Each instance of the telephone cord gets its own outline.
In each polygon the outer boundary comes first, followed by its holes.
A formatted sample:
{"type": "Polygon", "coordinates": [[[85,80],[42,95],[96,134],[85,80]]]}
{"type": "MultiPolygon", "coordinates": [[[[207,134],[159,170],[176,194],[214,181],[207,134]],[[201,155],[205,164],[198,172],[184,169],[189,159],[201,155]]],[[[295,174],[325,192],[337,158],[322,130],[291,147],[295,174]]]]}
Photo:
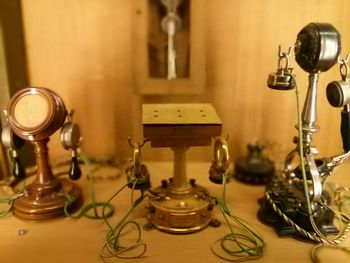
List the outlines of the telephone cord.
{"type": "Polygon", "coordinates": [[[8,208],[3,211],[0,211],[0,218],[2,218],[4,217],[12,211],[13,205],[15,200],[24,195],[24,193],[25,192],[21,191],[9,197],[0,198],[0,203],[6,203],[8,204],[8,208]]]}
{"type": "MultiPolygon", "coordinates": [[[[300,110],[299,97],[299,93],[297,84],[295,84],[296,103],[297,111],[298,128],[299,144],[299,155],[301,164],[301,168],[303,180],[304,193],[306,200],[307,209],[310,221],[314,231],[323,242],[321,243],[327,243],[333,245],[337,245],[341,243],[346,237],[346,233],[348,232],[350,227],[349,222],[345,228],[339,232],[339,233],[336,237],[332,239],[328,238],[323,234],[321,232],[318,228],[313,218],[310,197],[307,183],[307,179],[305,167],[304,151],[303,144],[302,124],[300,110]]],[[[338,218],[341,226],[341,219],[336,212],[335,214],[338,218]]],[[[330,210],[334,213],[336,211],[330,210]]]]}
{"type": "Polygon", "coordinates": [[[91,161],[86,155],[82,155],[78,158],[81,160],[87,165],[87,176],[89,184],[89,188],[90,194],[92,201],[84,206],[77,212],[74,214],[69,213],[69,209],[74,202],[76,202],[76,198],[66,192],[62,191],[55,193],[57,197],[58,196],[64,196],[67,200],[64,206],[64,212],[67,217],[75,219],[79,218],[83,216],[89,218],[89,219],[104,220],[105,217],[109,217],[113,215],[115,210],[113,206],[107,202],[100,202],[96,201],[94,186],[93,180],[94,180],[91,161]],[[97,208],[102,207],[104,211],[106,206],[108,208],[108,213],[99,214],[97,208]],[[93,214],[90,212],[93,211],[93,214]]]}
{"type": "Polygon", "coordinates": [[[320,237],[304,229],[297,224],[292,220],[285,214],[283,213],[281,209],[280,210],[276,204],[275,204],[270,195],[269,192],[266,192],[265,195],[266,198],[269,202],[273,209],[278,215],[282,217],[284,221],[295,228],[299,233],[308,238],[318,243],[321,243],[333,245],[337,245],[341,243],[346,237],[346,233],[350,231],[350,223],[347,223],[347,225],[343,230],[341,235],[336,239],[330,240],[326,238],[322,237],[320,237]]]}
{"type": "Polygon", "coordinates": [[[234,262],[240,262],[248,260],[259,259],[263,255],[263,251],[266,245],[262,237],[250,224],[236,216],[232,214],[227,206],[226,201],[226,172],[223,176],[223,196],[222,200],[217,198],[213,197],[218,204],[221,212],[230,230],[230,233],[221,238],[214,242],[214,243],[211,247],[212,252],[218,257],[227,261],[234,262]],[[234,231],[232,223],[235,223],[241,228],[239,229],[247,234],[238,233],[234,231]],[[227,255],[220,254],[215,247],[219,243],[221,248],[227,255]]]}
{"type": "MultiPolygon", "coordinates": [[[[107,217],[104,217],[104,220],[109,229],[109,230],[106,236],[106,240],[101,249],[100,255],[103,259],[110,258],[114,257],[122,259],[134,259],[142,257],[146,253],[147,247],[146,243],[141,242],[141,229],[138,223],[132,220],[126,221],[129,216],[138,205],[144,200],[145,196],[144,192],[145,191],[141,190],[141,196],[134,201],[133,198],[134,194],[135,186],[137,182],[137,177],[135,180],[131,181],[132,185],[131,200],[131,207],[114,227],[108,222],[107,217]],[[120,239],[125,228],[125,227],[129,225],[135,225],[137,232],[137,236],[135,240],[131,245],[125,246],[121,245],[120,239]],[[128,256],[122,255],[125,253],[134,251],[139,248],[141,248],[134,255],[128,256]]],[[[107,202],[108,205],[130,182],[128,182],[113,195],[107,202]]],[[[102,215],[104,215],[104,207],[102,211],[102,215]]]]}

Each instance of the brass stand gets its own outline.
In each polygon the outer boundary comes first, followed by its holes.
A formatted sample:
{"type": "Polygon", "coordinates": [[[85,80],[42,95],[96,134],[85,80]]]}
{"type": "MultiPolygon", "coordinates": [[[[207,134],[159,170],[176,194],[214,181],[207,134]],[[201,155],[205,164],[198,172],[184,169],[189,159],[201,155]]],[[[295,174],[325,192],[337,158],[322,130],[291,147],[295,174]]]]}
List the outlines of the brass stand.
{"type": "Polygon", "coordinates": [[[48,138],[40,141],[33,142],[37,166],[37,175],[33,183],[24,188],[24,195],[14,201],[14,214],[20,218],[30,220],[46,220],[65,215],[64,214],[64,207],[67,200],[65,196],[55,194],[59,192],[65,192],[75,198],[75,202],[69,207],[71,208],[79,204],[81,197],[81,191],[79,187],[65,179],[61,180],[53,176],[48,160],[48,151],[47,144],[49,140],[48,138]]]}
{"type": "Polygon", "coordinates": [[[150,212],[149,217],[152,224],[158,229],[166,232],[182,234],[183,233],[189,233],[201,230],[208,225],[211,219],[209,211],[210,203],[207,198],[208,193],[206,189],[200,186],[194,184],[194,181],[189,182],[187,179],[186,170],[186,152],[189,147],[173,147],[174,155],[174,176],[170,183],[156,188],[153,191],[163,198],[159,199],[150,199],[150,212]]]}
{"type": "Polygon", "coordinates": [[[206,189],[195,184],[195,180],[188,181],[186,173],[186,153],[190,146],[210,146],[212,138],[221,134],[222,124],[213,107],[209,104],[145,104],[143,107],[143,127],[144,137],[151,142],[151,147],[170,147],[174,153],[174,174],[170,181],[163,180],[162,185],[154,189],[155,197],[150,197],[149,218],[151,224],[158,229],[166,232],[182,234],[194,232],[202,229],[208,225],[211,220],[210,211],[212,208],[210,201],[209,195],[206,189]]]}

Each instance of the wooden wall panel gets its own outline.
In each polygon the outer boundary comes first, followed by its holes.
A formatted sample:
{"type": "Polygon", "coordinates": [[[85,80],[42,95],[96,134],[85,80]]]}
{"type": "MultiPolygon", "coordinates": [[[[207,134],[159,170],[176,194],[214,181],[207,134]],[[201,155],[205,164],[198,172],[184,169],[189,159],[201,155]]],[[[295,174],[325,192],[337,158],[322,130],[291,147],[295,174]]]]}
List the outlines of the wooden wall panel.
{"type": "MultiPolygon", "coordinates": [[[[69,107],[76,110],[75,120],[81,124],[84,140],[83,148],[89,155],[126,157],[131,155],[126,141],[128,136],[141,137],[142,133],[140,108],[142,103],[191,102],[213,102],[224,123],[224,133],[230,135],[230,144],[233,157],[245,154],[246,144],[256,137],[265,141],[273,157],[282,158],[293,147],[292,138],[296,133],[294,127],[296,120],[294,91],[280,92],[268,89],[266,83],[267,75],[277,68],[277,50],[279,43],[285,49],[295,41],[297,33],[309,22],[328,22],[333,24],[342,35],[343,55],[350,51],[350,29],[348,15],[350,11],[350,0],[297,0],[291,1],[269,0],[226,0],[206,1],[206,20],[207,89],[202,95],[150,96],[142,96],[135,94],[132,84],[132,12],[131,0],[23,0],[22,3],[29,74],[31,84],[48,87],[60,93],[69,107]]],[[[321,76],[319,94],[319,123],[321,130],[316,136],[316,144],[320,147],[322,156],[340,152],[339,124],[340,112],[328,105],[325,96],[325,86],[330,80],[339,79],[338,68],[334,68],[321,76]]],[[[161,160],[170,159],[170,151],[166,149],[151,150],[147,145],[144,155],[146,159],[161,160]]],[[[307,76],[293,60],[293,65],[296,69],[298,83],[303,100],[307,84],[307,76]]],[[[211,148],[191,149],[190,158],[198,160],[209,160],[211,156],[211,148]]],[[[63,152],[59,146],[56,135],[50,146],[52,157],[62,156],[63,152]]]]}

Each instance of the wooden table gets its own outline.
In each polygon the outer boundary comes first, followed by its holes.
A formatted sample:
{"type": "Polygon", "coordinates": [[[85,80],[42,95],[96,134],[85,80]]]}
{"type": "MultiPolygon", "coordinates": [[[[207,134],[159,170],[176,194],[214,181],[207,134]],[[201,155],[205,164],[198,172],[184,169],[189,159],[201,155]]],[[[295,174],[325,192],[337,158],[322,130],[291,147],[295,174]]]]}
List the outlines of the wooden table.
{"type": "MultiPolygon", "coordinates": [[[[94,263],[103,262],[226,262],[216,257],[211,251],[210,247],[214,241],[228,233],[228,228],[223,224],[218,228],[209,227],[200,232],[186,235],[176,235],[164,233],[157,230],[147,231],[142,231],[142,239],[147,245],[147,251],[143,259],[131,260],[109,259],[104,261],[100,258],[99,253],[105,239],[107,228],[104,222],[85,218],[76,219],[62,218],[47,222],[30,222],[22,221],[10,214],[0,220],[0,262],[6,263],[33,262],[37,263],[74,262],[94,263]],[[18,234],[22,230],[26,231],[24,235],[18,234]]],[[[259,206],[257,200],[263,196],[264,187],[258,186],[250,186],[231,180],[227,187],[227,199],[229,207],[234,214],[246,220],[256,227],[264,237],[267,245],[264,255],[258,262],[310,262],[309,254],[313,245],[290,238],[279,238],[271,228],[259,222],[256,216],[259,206]]],[[[97,200],[102,201],[106,200],[127,181],[125,174],[118,169],[107,168],[98,170],[95,185],[97,200]]],[[[213,196],[221,196],[223,186],[212,184],[208,179],[209,163],[188,163],[188,177],[196,179],[198,183],[207,188],[213,196]]],[[[149,169],[153,186],[157,186],[161,179],[172,177],[172,163],[153,163],[146,163],[149,169]]],[[[114,226],[130,206],[130,189],[126,188],[112,203],[116,207],[116,212],[110,221],[114,226]]],[[[334,249],[322,249],[319,254],[323,262],[349,262],[350,255],[342,251],[334,249]]],[[[350,172],[350,164],[344,164],[331,179],[341,184],[350,186],[349,170],[350,172]]],[[[142,225],[146,223],[146,200],[132,213],[132,218],[142,225]]],[[[86,203],[90,202],[88,183],[83,177],[78,183],[82,187],[86,203]]],[[[223,221],[220,212],[215,208],[214,217],[223,221]]],[[[343,243],[350,246],[349,238],[343,243]]]]}

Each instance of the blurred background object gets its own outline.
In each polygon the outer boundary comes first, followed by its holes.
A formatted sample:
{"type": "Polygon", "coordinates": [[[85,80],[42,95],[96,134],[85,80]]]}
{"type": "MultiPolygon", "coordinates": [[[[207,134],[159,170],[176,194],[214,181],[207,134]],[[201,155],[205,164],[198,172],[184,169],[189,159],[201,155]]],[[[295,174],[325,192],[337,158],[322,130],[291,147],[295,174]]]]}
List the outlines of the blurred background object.
{"type": "MultiPolygon", "coordinates": [[[[7,121],[3,112],[12,94],[28,85],[27,69],[25,53],[23,30],[23,26],[21,6],[21,0],[16,0],[10,1],[4,0],[0,0],[0,95],[0,123],[1,121],[0,132],[5,126],[7,121]]],[[[0,155],[0,180],[8,180],[12,169],[12,164],[8,157],[6,151],[1,144],[0,155]]],[[[23,159],[24,164],[28,165],[33,164],[34,160],[30,150],[31,146],[27,145],[21,149],[19,154],[27,157],[23,159]]]]}

